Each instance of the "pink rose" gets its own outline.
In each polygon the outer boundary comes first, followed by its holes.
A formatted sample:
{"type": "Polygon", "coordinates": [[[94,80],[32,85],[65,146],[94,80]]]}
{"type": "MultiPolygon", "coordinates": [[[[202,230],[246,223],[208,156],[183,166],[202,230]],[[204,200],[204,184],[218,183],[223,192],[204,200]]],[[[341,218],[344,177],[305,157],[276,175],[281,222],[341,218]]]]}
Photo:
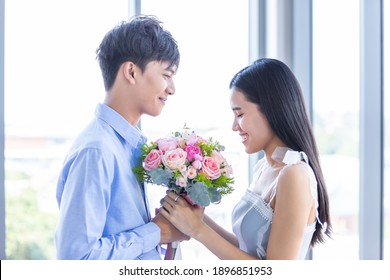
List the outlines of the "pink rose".
{"type": "Polygon", "coordinates": [[[224,167],[223,165],[221,169],[222,174],[223,174],[228,177],[232,176],[233,174],[233,170],[231,166],[232,165],[227,165],[227,163],[224,167]]]}
{"type": "Polygon", "coordinates": [[[199,169],[197,170],[201,169],[202,165],[202,164],[201,160],[194,160],[196,161],[192,162],[192,166],[196,169],[199,169]]]}
{"type": "Polygon", "coordinates": [[[214,158],[205,156],[203,161],[202,164],[202,171],[206,176],[208,179],[213,180],[214,180],[220,177],[221,175],[220,167],[219,166],[219,162],[214,159],[214,158]]]}
{"type": "Polygon", "coordinates": [[[232,175],[232,169],[230,165],[229,166],[225,158],[218,152],[217,151],[213,151],[211,157],[215,159],[215,160],[219,162],[219,166],[221,171],[221,174],[224,174],[229,177],[230,176],[232,175]]]}
{"type": "Polygon", "coordinates": [[[147,170],[155,169],[156,168],[161,164],[162,160],[162,152],[159,150],[152,149],[149,154],[145,157],[144,162],[144,169],[147,170]]]}
{"type": "Polygon", "coordinates": [[[166,151],[165,153],[162,157],[163,164],[168,168],[172,170],[179,170],[180,167],[185,164],[187,154],[186,153],[183,149],[179,148],[175,148],[177,149],[166,151]]]}
{"type": "Polygon", "coordinates": [[[215,160],[219,162],[220,165],[224,162],[226,161],[224,157],[218,152],[217,151],[213,151],[211,155],[211,157],[215,159],[215,160]]]}
{"type": "Polygon", "coordinates": [[[195,159],[195,155],[197,155],[202,156],[202,152],[199,147],[200,146],[191,145],[189,145],[184,148],[187,154],[187,158],[189,161],[193,161],[195,159]]]}
{"type": "Polygon", "coordinates": [[[201,161],[203,160],[203,156],[200,154],[195,154],[194,157],[195,162],[196,160],[201,161]]]}
{"type": "Polygon", "coordinates": [[[193,179],[197,176],[197,172],[196,168],[195,168],[191,166],[188,169],[187,173],[188,179],[193,179]]]}
{"type": "Polygon", "coordinates": [[[181,173],[188,171],[187,170],[187,166],[185,165],[183,165],[178,168],[181,173]]]}
{"type": "Polygon", "coordinates": [[[178,170],[179,170],[181,175],[185,178],[187,178],[187,166],[185,165],[183,165],[179,167],[178,170]]]}
{"type": "Polygon", "coordinates": [[[187,182],[186,178],[182,177],[183,176],[178,176],[176,179],[176,185],[177,185],[181,187],[185,187],[187,186],[187,182]]]}
{"type": "Polygon", "coordinates": [[[156,141],[159,149],[160,150],[163,152],[170,150],[173,150],[177,148],[178,147],[178,143],[176,138],[174,137],[170,137],[168,138],[163,138],[156,141]]]}

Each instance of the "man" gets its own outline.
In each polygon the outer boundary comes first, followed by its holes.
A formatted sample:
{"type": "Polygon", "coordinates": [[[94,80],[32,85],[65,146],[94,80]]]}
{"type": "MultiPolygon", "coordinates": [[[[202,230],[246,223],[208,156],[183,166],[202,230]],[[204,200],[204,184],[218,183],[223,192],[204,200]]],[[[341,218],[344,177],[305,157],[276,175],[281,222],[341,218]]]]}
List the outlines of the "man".
{"type": "Polygon", "coordinates": [[[59,206],[59,221],[55,236],[58,259],[160,259],[160,244],[189,238],[178,231],[158,213],[152,221],[148,207],[146,194],[143,184],[138,182],[132,168],[139,164],[140,146],[147,140],[136,126],[143,114],[158,116],[169,97],[175,93],[173,78],[179,64],[180,56],[177,44],[169,32],[163,29],[157,18],[149,16],[139,16],[128,22],[123,22],[106,34],[96,52],[103,78],[106,94],[104,103],[97,105],[95,117],[75,141],[66,158],[57,184],[57,199],[59,206]]]}

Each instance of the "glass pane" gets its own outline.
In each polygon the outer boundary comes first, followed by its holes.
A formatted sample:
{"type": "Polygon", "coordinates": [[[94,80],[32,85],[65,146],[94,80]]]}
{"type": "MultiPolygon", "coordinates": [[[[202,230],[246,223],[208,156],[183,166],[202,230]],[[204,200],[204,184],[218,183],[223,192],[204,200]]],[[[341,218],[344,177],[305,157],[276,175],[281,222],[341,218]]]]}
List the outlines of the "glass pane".
{"type": "MultiPolygon", "coordinates": [[[[220,204],[207,207],[205,211],[227,230],[231,230],[231,212],[246,188],[248,183],[248,161],[247,156],[238,137],[231,129],[233,117],[230,107],[229,94],[228,88],[230,80],[237,71],[248,64],[248,1],[226,1],[222,0],[214,1],[203,0],[191,1],[169,0],[162,1],[142,0],[142,14],[153,14],[157,16],[177,40],[181,54],[181,61],[177,76],[175,78],[176,94],[170,98],[161,115],[157,118],[143,117],[142,122],[142,128],[149,140],[164,136],[173,131],[180,130],[185,124],[202,136],[206,138],[210,136],[219,141],[226,147],[224,155],[232,165],[236,183],[234,193],[223,198],[220,204]]],[[[183,259],[196,259],[215,258],[208,250],[194,240],[182,243],[183,259]]],[[[165,194],[166,189],[152,185],[148,187],[152,207],[159,207],[159,201],[165,194]]]]}
{"type": "Polygon", "coordinates": [[[359,197],[359,62],[359,1],[349,0],[342,1],[334,0],[325,1],[319,0],[313,0],[313,122],[315,134],[318,142],[322,166],[330,198],[330,209],[334,232],[333,239],[329,239],[326,243],[315,248],[313,252],[313,259],[359,259],[358,223],[359,197]]]}
{"type": "Polygon", "coordinates": [[[104,89],[98,64],[95,58],[95,51],[105,33],[121,20],[127,19],[127,0],[115,1],[72,0],[62,1],[40,0],[23,0],[15,1],[5,0],[5,156],[6,228],[6,255],[8,259],[55,259],[55,250],[53,240],[58,211],[55,196],[57,177],[63,160],[73,139],[93,116],[96,104],[104,99],[104,89]]]}
{"type": "Polygon", "coordinates": [[[384,259],[390,260],[390,50],[389,52],[390,44],[390,35],[389,37],[390,29],[390,5],[389,1],[383,1],[384,9],[383,16],[384,26],[383,30],[384,42],[383,50],[384,49],[384,118],[384,130],[385,128],[384,137],[384,219],[385,217],[384,226],[384,259]]]}

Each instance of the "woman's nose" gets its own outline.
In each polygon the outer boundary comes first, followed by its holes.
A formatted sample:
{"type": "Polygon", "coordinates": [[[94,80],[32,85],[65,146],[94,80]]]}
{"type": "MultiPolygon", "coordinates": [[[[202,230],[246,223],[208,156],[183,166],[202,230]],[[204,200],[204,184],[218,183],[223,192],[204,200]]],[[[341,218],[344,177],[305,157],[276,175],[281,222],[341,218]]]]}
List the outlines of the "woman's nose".
{"type": "Polygon", "coordinates": [[[234,120],[232,125],[232,129],[233,131],[237,131],[238,129],[238,122],[237,124],[236,120],[234,120]]]}

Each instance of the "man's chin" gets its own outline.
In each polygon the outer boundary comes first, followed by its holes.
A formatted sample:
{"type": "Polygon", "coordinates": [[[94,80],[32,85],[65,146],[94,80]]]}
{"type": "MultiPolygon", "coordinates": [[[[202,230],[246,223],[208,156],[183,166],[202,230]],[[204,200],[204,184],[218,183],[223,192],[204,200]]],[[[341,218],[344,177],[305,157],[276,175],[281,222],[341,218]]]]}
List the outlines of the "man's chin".
{"type": "Polygon", "coordinates": [[[158,111],[150,112],[146,113],[146,114],[152,117],[156,117],[160,115],[162,111],[162,110],[158,111]]]}

